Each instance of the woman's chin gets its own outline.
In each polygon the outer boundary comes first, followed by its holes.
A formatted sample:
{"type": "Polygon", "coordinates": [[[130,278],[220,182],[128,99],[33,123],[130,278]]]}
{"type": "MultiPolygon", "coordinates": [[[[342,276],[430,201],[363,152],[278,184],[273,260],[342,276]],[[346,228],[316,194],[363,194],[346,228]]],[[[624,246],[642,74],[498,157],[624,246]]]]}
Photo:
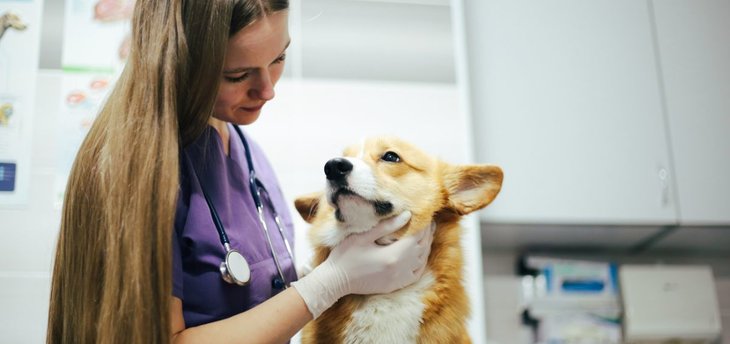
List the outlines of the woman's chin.
{"type": "Polygon", "coordinates": [[[258,120],[259,116],[260,116],[261,110],[253,111],[247,111],[242,109],[237,111],[230,117],[228,121],[234,124],[239,125],[248,125],[253,123],[258,120]]]}

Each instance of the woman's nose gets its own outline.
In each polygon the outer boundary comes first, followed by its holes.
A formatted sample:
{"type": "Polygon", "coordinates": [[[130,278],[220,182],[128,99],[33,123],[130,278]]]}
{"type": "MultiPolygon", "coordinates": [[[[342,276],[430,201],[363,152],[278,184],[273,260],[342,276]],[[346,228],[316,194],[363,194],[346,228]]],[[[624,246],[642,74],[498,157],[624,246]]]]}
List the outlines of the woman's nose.
{"type": "Polygon", "coordinates": [[[258,99],[267,101],[273,99],[275,95],[274,89],[274,85],[270,75],[269,71],[264,71],[259,74],[258,80],[255,85],[249,90],[250,94],[250,97],[258,99]]]}

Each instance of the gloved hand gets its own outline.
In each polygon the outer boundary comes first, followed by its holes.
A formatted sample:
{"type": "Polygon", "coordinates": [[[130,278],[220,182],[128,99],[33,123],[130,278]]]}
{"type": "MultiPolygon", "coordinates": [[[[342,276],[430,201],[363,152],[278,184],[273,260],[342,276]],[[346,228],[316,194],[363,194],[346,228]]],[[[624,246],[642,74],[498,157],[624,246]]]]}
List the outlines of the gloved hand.
{"type": "Polygon", "coordinates": [[[388,293],[412,284],[420,278],[425,269],[431,246],[434,226],[424,230],[413,236],[404,237],[389,246],[381,246],[375,243],[377,239],[393,233],[404,226],[410,218],[410,212],[405,212],[397,216],[382,221],[370,230],[362,233],[350,235],[334,248],[326,260],[301,279],[292,284],[302,297],[315,319],[340,298],[349,294],[367,294],[388,293]]]}

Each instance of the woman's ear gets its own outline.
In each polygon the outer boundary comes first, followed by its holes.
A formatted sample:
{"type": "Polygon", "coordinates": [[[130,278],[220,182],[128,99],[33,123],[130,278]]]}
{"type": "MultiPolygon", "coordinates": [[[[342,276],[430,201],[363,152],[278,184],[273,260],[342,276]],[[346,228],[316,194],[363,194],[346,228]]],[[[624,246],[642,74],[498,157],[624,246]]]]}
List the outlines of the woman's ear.
{"type": "Polygon", "coordinates": [[[322,192],[317,192],[298,197],[295,201],[295,206],[301,217],[308,223],[312,223],[318,209],[320,200],[323,194],[322,192]]]}
{"type": "Polygon", "coordinates": [[[503,177],[503,173],[500,167],[492,165],[464,165],[460,166],[449,166],[446,170],[444,178],[445,185],[449,195],[449,207],[459,214],[464,215],[485,207],[493,201],[501,189],[503,177]]]}

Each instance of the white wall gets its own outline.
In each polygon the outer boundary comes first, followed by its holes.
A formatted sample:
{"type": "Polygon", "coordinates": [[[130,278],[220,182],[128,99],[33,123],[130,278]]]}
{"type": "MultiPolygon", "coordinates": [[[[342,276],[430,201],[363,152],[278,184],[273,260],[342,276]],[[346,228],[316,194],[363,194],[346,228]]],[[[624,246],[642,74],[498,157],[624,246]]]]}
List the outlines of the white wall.
{"type": "Polygon", "coordinates": [[[28,206],[11,209],[0,209],[0,230],[4,238],[0,242],[0,343],[44,343],[46,329],[51,265],[61,212],[54,208],[53,192],[55,177],[55,159],[56,139],[54,130],[58,100],[60,96],[60,78],[58,73],[40,71],[38,78],[37,88],[35,125],[33,129],[32,167],[28,206]]]}

